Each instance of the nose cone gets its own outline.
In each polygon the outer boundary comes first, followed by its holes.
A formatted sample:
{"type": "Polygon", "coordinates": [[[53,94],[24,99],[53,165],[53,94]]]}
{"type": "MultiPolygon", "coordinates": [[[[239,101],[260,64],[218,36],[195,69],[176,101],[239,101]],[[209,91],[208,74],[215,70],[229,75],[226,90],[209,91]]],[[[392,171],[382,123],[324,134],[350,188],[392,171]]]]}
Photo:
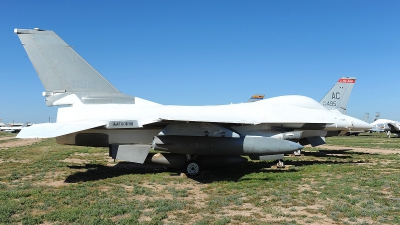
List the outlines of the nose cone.
{"type": "Polygon", "coordinates": [[[364,121],[354,118],[351,121],[353,126],[354,127],[350,130],[355,131],[368,130],[374,127],[370,124],[364,121]]]}
{"type": "Polygon", "coordinates": [[[268,141],[268,145],[266,141],[265,144],[266,147],[267,145],[270,150],[270,151],[274,151],[278,153],[275,154],[277,154],[292,152],[297,150],[301,150],[303,147],[303,146],[297,143],[290,141],[281,139],[273,138],[266,138],[263,140],[268,141]]]}
{"type": "Polygon", "coordinates": [[[297,143],[289,141],[291,143],[289,144],[292,151],[300,150],[303,149],[303,146],[297,143]]]}

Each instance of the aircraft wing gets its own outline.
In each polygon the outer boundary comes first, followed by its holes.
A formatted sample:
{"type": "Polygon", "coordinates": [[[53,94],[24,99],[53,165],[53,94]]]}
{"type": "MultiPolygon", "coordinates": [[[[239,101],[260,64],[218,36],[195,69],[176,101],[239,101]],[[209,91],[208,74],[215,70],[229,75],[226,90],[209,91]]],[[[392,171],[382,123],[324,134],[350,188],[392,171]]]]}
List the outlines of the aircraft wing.
{"type": "Polygon", "coordinates": [[[184,120],[174,119],[164,119],[160,118],[157,122],[141,123],[145,127],[165,127],[169,125],[182,124],[188,124],[188,127],[192,127],[193,124],[214,124],[218,126],[227,127],[247,125],[266,125],[277,130],[281,130],[283,131],[297,129],[301,129],[318,130],[322,129],[328,125],[333,124],[329,121],[323,121],[325,122],[319,121],[314,123],[308,122],[289,122],[291,123],[283,122],[266,122],[244,121],[237,121],[215,120],[210,120],[206,119],[200,120],[182,119],[184,120]]]}
{"type": "Polygon", "coordinates": [[[17,136],[17,138],[50,138],[68,134],[89,129],[97,127],[106,125],[106,122],[102,121],[81,121],[79,122],[74,122],[50,123],[36,124],[29,127],[23,128],[17,136]]]}

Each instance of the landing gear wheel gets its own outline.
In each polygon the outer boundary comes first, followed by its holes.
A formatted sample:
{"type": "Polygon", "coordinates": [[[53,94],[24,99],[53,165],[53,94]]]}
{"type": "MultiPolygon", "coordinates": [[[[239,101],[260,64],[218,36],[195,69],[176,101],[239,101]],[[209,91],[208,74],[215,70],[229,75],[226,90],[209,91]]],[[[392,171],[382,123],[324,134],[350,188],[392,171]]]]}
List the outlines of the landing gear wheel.
{"type": "Polygon", "coordinates": [[[187,175],[198,175],[200,172],[200,165],[195,161],[192,160],[188,161],[185,165],[184,170],[187,175]]]}
{"type": "Polygon", "coordinates": [[[296,152],[295,150],[293,154],[296,156],[300,156],[301,154],[301,150],[296,150],[296,152]]]}
{"type": "Polygon", "coordinates": [[[276,164],[277,168],[285,168],[285,164],[282,160],[278,160],[278,162],[276,164]]]}

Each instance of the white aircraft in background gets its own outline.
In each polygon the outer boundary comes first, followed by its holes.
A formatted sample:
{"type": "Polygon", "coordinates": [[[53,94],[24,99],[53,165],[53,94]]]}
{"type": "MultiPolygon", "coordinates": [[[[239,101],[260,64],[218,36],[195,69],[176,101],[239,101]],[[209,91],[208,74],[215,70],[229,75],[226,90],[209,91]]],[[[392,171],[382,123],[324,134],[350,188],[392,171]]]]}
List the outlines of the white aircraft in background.
{"type": "Polygon", "coordinates": [[[389,130],[388,123],[395,123],[396,121],[385,119],[376,119],[375,121],[371,123],[371,127],[372,126],[374,127],[369,130],[372,132],[387,132],[389,130]]]}
{"type": "Polygon", "coordinates": [[[24,128],[31,125],[30,123],[15,123],[11,124],[7,124],[7,126],[0,126],[0,131],[3,131],[13,133],[17,133],[19,132],[24,128]]]}
{"type": "Polygon", "coordinates": [[[343,134],[352,129],[358,130],[372,128],[368,123],[346,115],[332,112],[311,98],[296,95],[282,96],[246,103],[212,106],[189,106],[163,105],[121,93],[83,59],[67,44],[52,31],[36,29],[15,29],[45,89],[44,95],[48,106],[67,106],[58,109],[57,123],[38,124],[25,128],[19,133],[18,138],[44,138],[55,137],[59,144],[108,147],[111,158],[139,163],[153,163],[175,168],[183,168],[187,174],[197,174],[202,167],[231,165],[247,161],[242,155],[258,158],[267,155],[278,156],[304,148],[301,144],[296,143],[307,139],[326,137],[328,133],[343,134]],[[150,148],[165,152],[162,154],[149,154],[150,148]]]}
{"type": "Polygon", "coordinates": [[[5,127],[0,127],[0,131],[8,132],[10,133],[14,133],[21,132],[19,131],[23,128],[21,127],[15,127],[3,126],[5,127]]]}
{"type": "Polygon", "coordinates": [[[371,127],[372,126],[374,127],[370,129],[370,132],[387,132],[389,138],[393,133],[394,137],[399,137],[400,131],[400,122],[398,121],[391,120],[387,119],[378,119],[371,123],[371,127]]]}
{"type": "Polygon", "coordinates": [[[400,122],[398,121],[393,121],[395,122],[391,122],[387,123],[387,126],[389,127],[388,134],[387,132],[389,139],[393,133],[393,137],[400,137],[400,122]]]}

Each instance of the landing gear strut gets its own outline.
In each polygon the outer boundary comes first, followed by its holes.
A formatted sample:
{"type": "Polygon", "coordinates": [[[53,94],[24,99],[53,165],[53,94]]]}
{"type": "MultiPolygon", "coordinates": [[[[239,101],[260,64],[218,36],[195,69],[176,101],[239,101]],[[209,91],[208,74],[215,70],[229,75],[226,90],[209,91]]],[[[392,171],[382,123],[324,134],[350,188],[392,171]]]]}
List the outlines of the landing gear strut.
{"type": "Polygon", "coordinates": [[[278,161],[277,159],[276,167],[279,168],[285,168],[285,165],[284,160],[283,162],[280,158],[278,161]]]}
{"type": "Polygon", "coordinates": [[[293,154],[296,156],[300,156],[301,154],[301,150],[296,150],[296,152],[295,150],[293,154]]]}

